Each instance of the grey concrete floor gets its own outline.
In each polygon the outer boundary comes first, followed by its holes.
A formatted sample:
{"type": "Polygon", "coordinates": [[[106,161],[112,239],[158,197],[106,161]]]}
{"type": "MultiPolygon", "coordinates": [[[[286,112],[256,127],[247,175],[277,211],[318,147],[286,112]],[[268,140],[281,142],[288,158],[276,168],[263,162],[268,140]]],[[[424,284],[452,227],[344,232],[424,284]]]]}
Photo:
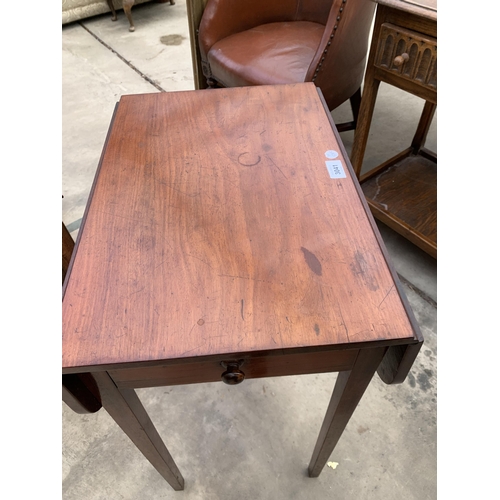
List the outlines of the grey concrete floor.
{"type": "MultiPolygon", "coordinates": [[[[337,469],[326,467],[318,479],[307,478],[306,470],[337,374],[329,374],[249,380],[234,388],[218,383],[137,390],[139,396],[186,479],[185,491],[175,493],[103,410],[91,415],[78,415],[62,404],[63,499],[67,500],[128,499],[297,499],[432,499],[437,497],[436,446],[437,350],[437,262],[380,223],[379,228],[425,338],[424,345],[405,383],[389,387],[375,376],[330,460],[338,463],[337,469]]],[[[176,5],[148,3],[133,8],[136,31],[131,34],[122,10],[116,23],[106,14],[62,27],[62,194],[62,219],[76,239],[113,110],[121,95],[194,89],[185,0],[177,0],[176,5]]],[[[382,83],[365,159],[366,168],[376,165],[409,146],[424,102],[382,83]]],[[[338,123],[351,116],[347,103],[331,113],[338,123]]],[[[437,152],[435,118],[426,146],[437,152]]],[[[353,132],[341,134],[348,153],[352,146],[353,132]]]]}

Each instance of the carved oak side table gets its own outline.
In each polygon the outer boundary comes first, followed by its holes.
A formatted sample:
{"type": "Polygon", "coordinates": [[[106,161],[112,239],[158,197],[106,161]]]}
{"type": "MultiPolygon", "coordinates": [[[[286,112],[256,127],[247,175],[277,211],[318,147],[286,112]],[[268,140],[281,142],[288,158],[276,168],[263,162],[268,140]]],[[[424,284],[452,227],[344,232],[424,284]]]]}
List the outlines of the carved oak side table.
{"type": "Polygon", "coordinates": [[[351,157],[352,164],[374,216],[433,257],[437,258],[437,155],[423,146],[437,106],[437,15],[436,0],[376,0],[378,5],[364,84],[358,123],[355,134],[351,157]],[[380,81],[394,86],[425,100],[423,111],[411,145],[395,156],[367,172],[362,173],[363,161],[380,81]]]}

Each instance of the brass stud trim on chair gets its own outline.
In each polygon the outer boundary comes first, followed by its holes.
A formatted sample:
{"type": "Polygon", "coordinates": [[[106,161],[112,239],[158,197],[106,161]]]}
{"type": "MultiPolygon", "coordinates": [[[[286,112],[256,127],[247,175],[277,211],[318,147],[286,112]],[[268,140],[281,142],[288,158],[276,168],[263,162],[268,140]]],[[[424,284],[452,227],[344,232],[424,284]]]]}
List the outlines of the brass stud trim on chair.
{"type": "MultiPolygon", "coordinates": [[[[334,37],[335,36],[335,32],[338,28],[338,24],[334,24],[333,31],[330,35],[330,39],[327,43],[327,47],[324,51],[323,53],[324,55],[321,59],[316,69],[311,82],[315,82],[317,76],[319,72],[319,70],[322,65],[322,63],[325,59],[326,55],[328,51],[328,47],[331,45],[331,41],[334,37]]],[[[343,7],[339,7],[339,14],[335,20],[340,21],[341,17],[340,13],[343,12],[343,7]]],[[[348,1],[346,0],[342,0],[342,3],[344,4],[348,1]]]]}

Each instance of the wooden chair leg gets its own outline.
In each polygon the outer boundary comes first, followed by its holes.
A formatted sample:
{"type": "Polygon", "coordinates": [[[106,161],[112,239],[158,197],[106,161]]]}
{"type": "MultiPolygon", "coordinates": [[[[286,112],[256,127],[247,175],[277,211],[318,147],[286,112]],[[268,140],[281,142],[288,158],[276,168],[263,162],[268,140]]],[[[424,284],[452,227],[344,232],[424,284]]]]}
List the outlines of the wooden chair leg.
{"type": "Polygon", "coordinates": [[[350,102],[353,115],[354,130],[356,128],[358,119],[361,102],[361,88],[358,88],[354,95],[350,97],[350,102]]]}
{"type": "Polygon", "coordinates": [[[117,19],[117,17],[116,12],[114,7],[113,2],[112,0],[107,0],[108,7],[110,8],[112,15],[112,21],[116,21],[117,19]]]}
{"type": "Polygon", "coordinates": [[[339,132],[343,132],[351,130],[355,130],[357,123],[361,102],[361,90],[360,88],[349,98],[353,115],[353,120],[349,122],[345,122],[340,124],[336,124],[337,129],[339,132]]]}
{"type": "Polygon", "coordinates": [[[133,389],[118,389],[107,372],[95,372],[93,376],[98,386],[103,407],[162,476],[171,486],[174,490],[179,491],[184,489],[184,479],[149,417],[137,395],[133,389]]]}
{"type": "Polygon", "coordinates": [[[130,25],[129,29],[130,33],[135,31],[135,27],[133,21],[131,13],[131,10],[135,0],[123,0],[123,9],[125,13],[130,25]]]}
{"type": "Polygon", "coordinates": [[[332,397],[309,465],[309,477],[318,477],[334,449],[354,411],[382,360],[387,348],[361,349],[352,370],[338,373],[332,397]]]}

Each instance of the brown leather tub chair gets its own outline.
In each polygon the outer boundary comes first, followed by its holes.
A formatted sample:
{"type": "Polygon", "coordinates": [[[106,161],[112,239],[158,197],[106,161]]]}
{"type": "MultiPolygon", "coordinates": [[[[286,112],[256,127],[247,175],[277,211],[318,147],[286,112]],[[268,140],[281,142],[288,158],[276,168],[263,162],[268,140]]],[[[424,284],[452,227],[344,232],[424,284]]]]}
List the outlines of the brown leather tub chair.
{"type": "Polygon", "coordinates": [[[355,121],[336,126],[339,131],[355,129],[361,96],[360,88],[364,73],[368,47],[368,40],[375,9],[375,2],[367,0],[208,0],[199,28],[199,40],[203,72],[210,87],[236,87],[241,86],[314,82],[321,90],[331,111],[350,98],[355,121]]]}

